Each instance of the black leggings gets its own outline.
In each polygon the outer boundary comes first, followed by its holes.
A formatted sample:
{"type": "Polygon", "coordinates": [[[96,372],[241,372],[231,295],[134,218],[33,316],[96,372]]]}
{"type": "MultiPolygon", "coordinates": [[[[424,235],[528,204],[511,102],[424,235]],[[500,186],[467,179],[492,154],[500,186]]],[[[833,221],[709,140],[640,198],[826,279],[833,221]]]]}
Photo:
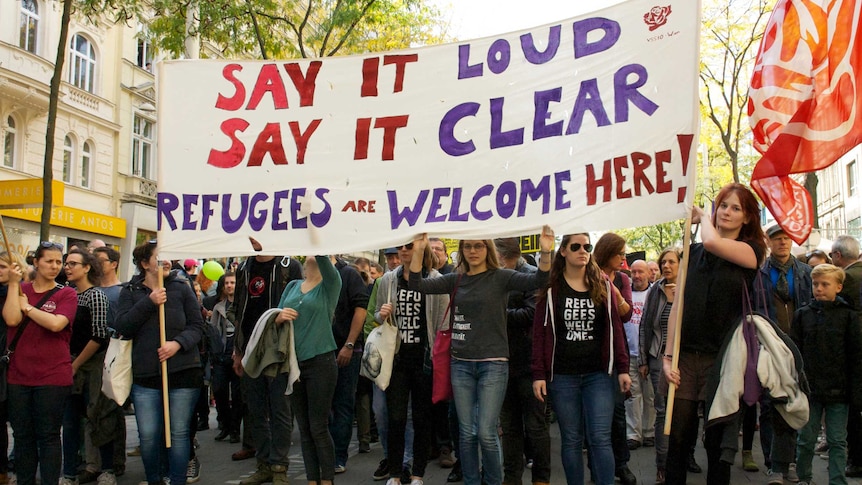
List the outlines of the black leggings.
{"type": "MultiPolygon", "coordinates": [[[[669,437],[668,452],[666,468],[666,485],[682,485],[686,483],[688,456],[696,442],[699,429],[698,402],[680,399],[674,400],[671,430],[669,437]]],[[[721,440],[726,425],[716,424],[706,429],[704,444],[708,456],[707,473],[707,485],[729,485],[731,464],[720,460],[721,454],[721,440]]],[[[736,426],[735,422],[731,425],[736,426]]]]}

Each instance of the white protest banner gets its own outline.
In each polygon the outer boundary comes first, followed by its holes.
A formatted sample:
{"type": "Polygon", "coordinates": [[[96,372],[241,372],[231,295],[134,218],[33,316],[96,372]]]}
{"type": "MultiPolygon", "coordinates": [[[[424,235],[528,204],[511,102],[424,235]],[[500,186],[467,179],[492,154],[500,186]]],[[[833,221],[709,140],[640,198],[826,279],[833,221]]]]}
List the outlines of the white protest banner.
{"type": "Polygon", "coordinates": [[[699,114],[698,87],[699,1],[677,0],[656,7],[656,0],[632,0],[572,19],[501,36],[403,51],[314,60],[278,61],[171,61],[160,64],[158,79],[159,237],[161,255],[169,259],[253,254],[248,236],[258,239],[268,254],[322,254],[381,248],[409,241],[419,233],[462,239],[535,234],[547,223],[559,234],[647,225],[684,217],[691,202],[699,114]]]}

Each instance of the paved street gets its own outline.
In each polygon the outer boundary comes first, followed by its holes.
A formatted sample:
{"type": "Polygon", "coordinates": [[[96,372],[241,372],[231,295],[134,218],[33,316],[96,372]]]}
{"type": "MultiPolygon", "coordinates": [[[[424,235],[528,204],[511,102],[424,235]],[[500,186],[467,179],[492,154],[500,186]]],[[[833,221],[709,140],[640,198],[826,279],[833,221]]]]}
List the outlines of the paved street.
{"type": "MultiPolygon", "coordinates": [[[[201,484],[236,484],[244,477],[250,475],[255,469],[255,459],[238,462],[231,461],[230,454],[239,449],[239,445],[213,441],[218,429],[213,408],[210,415],[211,429],[197,434],[201,446],[197,451],[202,463],[201,484]]],[[[371,476],[382,456],[382,449],[378,443],[372,444],[371,454],[358,454],[355,440],[351,445],[350,456],[345,473],[336,476],[335,483],[356,485],[383,484],[372,480],[371,476]]],[[[642,448],[632,452],[631,469],[638,477],[638,484],[653,485],[655,476],[654,448],[642,448]]],[[[291,464],[287,473],[292,484],[305,484],[298,431],[294,431],[291,453],[291,464]]],[[[732,470],[731,484],[765,484],[765,475],[761,472],[746,472],[741,469],[739,454],[732,470]]],[[[556,425],[552,425],[552,484],[565,484],[559,456],[559,435],[556,425]]],[[[127,457],[127,473],[119,479],[119,485],[137,485],[144,477],[140,457],[127,457]]],[[[436,485],[445,485],[449,470],[443,469],[435,462],[431,462],[428,467],[424,483],[436,485]]],[[[814,480],[821,485],[828,484],[826,460],[815,457],[814,480]]],[[[137,435],[134,416],[127,416],[129,449],[137,445],[137,435]]],[[[706,484],[705,474],[689,474],[689,484],[706,484]]],[[[706,457],[703,448],[699,445],[696,452],[698,462],[705,467],[706,457]]],[[[759,448],[759,439],[755,437],[755,459],[762,465],[762,454],[759,448]]],[[[849,479],[851,485],[862,485],[862,480],[849,479]]],[[[524,483],[531,483],[528,469],[524,476],[524,483]]]]}

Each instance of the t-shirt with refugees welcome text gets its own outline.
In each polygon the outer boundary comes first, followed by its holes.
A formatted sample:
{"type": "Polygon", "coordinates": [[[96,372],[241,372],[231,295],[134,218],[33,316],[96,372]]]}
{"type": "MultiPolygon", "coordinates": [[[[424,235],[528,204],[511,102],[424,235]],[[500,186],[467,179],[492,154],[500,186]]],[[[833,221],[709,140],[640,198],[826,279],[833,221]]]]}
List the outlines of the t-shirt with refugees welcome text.
{"type": "Polygon", "coordinates": [[[554,361],[554,374],[587,374],[603,370],[602,348],[607,330],[607,317],[604,305],[596,305],[588,292],[574,290],[567,284],[563,284],[555,303],[556,316],[555,320],[556,346],[554,361]]]}

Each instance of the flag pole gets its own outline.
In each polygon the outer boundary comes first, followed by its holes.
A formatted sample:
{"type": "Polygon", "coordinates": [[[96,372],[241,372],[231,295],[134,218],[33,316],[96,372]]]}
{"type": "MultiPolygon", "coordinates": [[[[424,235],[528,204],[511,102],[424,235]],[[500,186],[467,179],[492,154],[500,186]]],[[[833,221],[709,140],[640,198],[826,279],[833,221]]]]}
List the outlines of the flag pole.
{"type": "MultiPolygon", "coordinates": [[[[11,266],[13,263],[11,246],[10,246],[8,238],[3,220],[2,215],[0,215],[0,234],[2,237],[6,253],[6,259],[11,266]]],[[[23,290],[19,287],[19,295],[23,295],[23,290]]],[[[20,269],[23,271],[26,271],[25,267],[20,269]]]]}
{"type": "MultiPolygon", "coordinates": [[[[171,434],[170,421],[168,379],[167,360],[163,360],[161,364],[162,387],[164,415],[165,439],[166,448],[171,448],[171,434]]],[[[164,347],[166,343],[165,310],[164,303],[159,305],[159,319],[160,347],[164,347]]],[[[162,265],[162,261],[158,261],[159,266],[158,271],[158,289],[164,288],[164,277],[162,265]]]]}
{"type": "MultiPolygon", "coordinates": [[[[676,320],[674,327],[674,344],[672,352],[672,371],[678,370],[678,365],[680,349],[681,331],[683,315],[685,286],[691,241],[691,236],[692,216],[690,210],[685,222],[683,240],[683,253],[677,279],[676,291],[673,308],[675,314],[676,320]]],[[[670,434],[676,388],[675,384],[669,382],[664,429],[664,435],[670,434]]]]}

